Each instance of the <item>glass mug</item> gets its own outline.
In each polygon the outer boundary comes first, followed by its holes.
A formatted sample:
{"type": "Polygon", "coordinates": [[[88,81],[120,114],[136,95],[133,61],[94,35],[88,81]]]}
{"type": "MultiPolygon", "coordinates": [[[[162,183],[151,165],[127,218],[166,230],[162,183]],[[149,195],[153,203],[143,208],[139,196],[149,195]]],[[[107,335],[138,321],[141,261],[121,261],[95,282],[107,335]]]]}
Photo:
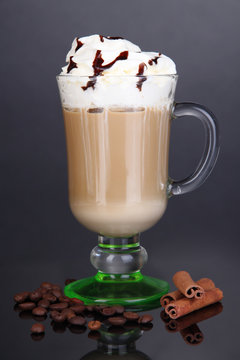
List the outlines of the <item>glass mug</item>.
{"type": "Polygon", "coordinates": [[[62,104],[65,126],[68,166],[69,200],[72,212],[78,221],[90,230],[98,233],[98,245],[91,252],[91,262],[98,271],[97,276],[79,280],[65,287],[65,295],[81,299],[87,304],[93,303],[110,304],[118,303],[138,310],[154,307],[158,304],[160,297],[168,291],[168,285],[165,281],[141,275],[140,269],[147,260],[147,252],[139,243],[139,233],[152,227],[162,216],[166,208],[168,198],[174,195],[184,194],[197,188],[206,180],[216,161],[219,149],[219,139],[216,119],[210,111],[201,105],[190,103],[173,103],[178,75],[124,76],[99,76],[95,79],[82,76],[60,75],[57,78],[62,104]],[[204,126],[206,142],[204,152],[197,169],[188,177],[181,181],[175,181],[168,177],[168,157],[171,120],[190,115],[200,119],[204,126]],[[89,81],[96,85],[88,87],[89,81]]]}

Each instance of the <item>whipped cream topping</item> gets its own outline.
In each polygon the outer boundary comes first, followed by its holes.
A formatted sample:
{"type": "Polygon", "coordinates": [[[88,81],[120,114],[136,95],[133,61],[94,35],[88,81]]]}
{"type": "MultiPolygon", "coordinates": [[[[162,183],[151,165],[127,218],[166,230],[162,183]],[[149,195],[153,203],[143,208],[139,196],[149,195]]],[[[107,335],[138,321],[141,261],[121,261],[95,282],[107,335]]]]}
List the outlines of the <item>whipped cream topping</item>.
{"type": "Polygon", "coordinates": [[[159,96],[163,96],[166,98],[172,84],[170,80],[166,78],[160,78],[150,79],[151,75],[172,75],[176,74],[176,67],[174,62],[169,57],[157,52],[142,52],[138,46],[123,38],[98,35],[93,35],[73,39],[72,46],[66,57],[67,65],[63,67],[60,75],[68,75],[67,78],[59,76],[59,85],[62,101],[73,107],[79,107],[79,100],[83,106],[89,106],[89,102],[95,106],[99,103],[119,104],[126,102],[129,107],[129,100],[132,105],[148,105],[150,96],[149,92],[150,88],[149,79],[156,89],[151,92],[152,98],[151,102],[159,100],[159,96]],[[83,93],[80,100],[76,87],[80,85],[83,93]],[[126,100],[126,91],[127,89],[129,98],[126,100]],[[64,90],[64,97],[62,93],[64,90]]]}

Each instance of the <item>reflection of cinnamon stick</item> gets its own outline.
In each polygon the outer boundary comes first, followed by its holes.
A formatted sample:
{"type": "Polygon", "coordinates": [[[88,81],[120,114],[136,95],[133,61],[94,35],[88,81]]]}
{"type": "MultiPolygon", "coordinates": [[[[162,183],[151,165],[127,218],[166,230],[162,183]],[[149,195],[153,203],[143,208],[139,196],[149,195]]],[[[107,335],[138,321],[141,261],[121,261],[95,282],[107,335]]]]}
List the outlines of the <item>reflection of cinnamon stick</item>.
{"type": "Polygon", "coordinates": [[[180,332],[185,342],[190,345],[196,345],[200,344],[203,340],[204,337],[201,331],[196,324],[194,324],[190,326],[190,327],[182,329],[180,332]]]}
{"type": "MultiPolygon", "coordinates": [[[[162,298],[160,300],[161,305],[164,307],[172,301],[176,301],[185,296],[178,290],[177,290],[162,296],[162,298]]],[[[215,285],[211,279],[205,278],[199,279],[196,283],[204,289],[204,291],[208,291],[209,290],[215,288],[215,285]]]]}
{"type": "Polygon", "coordinates": [[[197,298],[201,298],[203,296],[204,290],[201,286],[194,282],[189,273],[185,271],[179,271],[175,273],[173,277],[173,281],[178,290],[186,297],[189,298],[193,298],[193,297],[197,298]]]}
{"type": "MultiPolygon", "coordinates": [[[[219,301],[218,303],[210,305],[202,309],[193,312],[178,319],[169,319],[167,323],[166,324],[166,329],[170,332],[176,332],[181,330],[201,321],[206,320],[222,312],[223,306],[219,301]]],[[[168,316],[165,312],[165,317],[168,316]]],[[[161,315],[162,319],[164,318],[161,315]]]]}
{"type": "Polygon", "coordinates": [[[160,313],[160,316],[162,320],[166,323],[168,323],[171,319],[169,316],[165,311],[166,310],[162,310],[160,313]]]}
{"type": "Polygon", "coordinates": [[[223,298],[223,294],[221,290],[217,288],[215,288],[205,292],[203,297],[199,299],[194,298],[192,299],[186,298],[186,297],[172,302],[168,304],[165,308],[166,313],[173,319],[176,319],[182,316],[204,307],[211,304],[215,303],[219,301],[223,298]]]}

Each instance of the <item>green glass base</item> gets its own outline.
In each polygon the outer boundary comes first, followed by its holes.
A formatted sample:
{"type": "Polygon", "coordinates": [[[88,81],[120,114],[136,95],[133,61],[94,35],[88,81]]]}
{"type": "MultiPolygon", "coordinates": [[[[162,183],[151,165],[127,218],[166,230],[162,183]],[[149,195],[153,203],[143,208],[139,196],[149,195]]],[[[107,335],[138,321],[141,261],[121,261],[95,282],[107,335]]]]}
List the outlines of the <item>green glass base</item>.
{"type": "Polygon", "coordinates": [[[166,281],[151,277],[142,275],[140,271],[129,274],[119,275],[107,274],[99,272],[94,276],[78,280],[66,286],[64,290],[65,295],[71,298],[77,298],[83,300],[86,305],[93,304],[103,304],[110,305],[119,304],[125,306],[128,310],[142,311],[160,307],[160,298],[169,291],[169,286],[166,281]]]}

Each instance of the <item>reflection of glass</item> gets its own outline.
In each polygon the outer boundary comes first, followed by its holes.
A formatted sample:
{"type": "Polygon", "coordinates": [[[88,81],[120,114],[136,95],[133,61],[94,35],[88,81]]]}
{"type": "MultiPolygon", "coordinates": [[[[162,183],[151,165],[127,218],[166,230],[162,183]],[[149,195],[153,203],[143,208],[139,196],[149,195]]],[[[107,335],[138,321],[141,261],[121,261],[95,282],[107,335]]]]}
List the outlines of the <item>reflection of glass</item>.
{"type": "Polygon", "coordinates": [[[115,359],[119,358],[127,360],[151,360],[148,356],[141,352],[136,349],[135,342],[140,338],[143,333],[143,331],[138,328],[123,331],[118,334],[110,331],[112,330],[110,328],[108,331],[107,327],[102,327],[99,331],[100,335],[98,339],[98,343],[97,350],[92,351],[87,354],[80,359],[83,360],[105,360],[115,359]]]}
{"type": "Polygon", "coordinates": [[[200,344],[203,340],[204,336],[199,328],[196,324],[200,322],[211,318],[221,313],[223,309],[223,305],[219,302],[214,304],[213,304],[204,308],[193,312],[177,319],[172,319],[168,316],[164,310],[161,312],[160,316],[165,323],[165,327],[168,332],[179,332],[182,336],[186,343],[193,345],[200,344]]]}
{"type": "Polygon", "coordinates": [[[69,284],[65,289],[66,296],[81,298],[86,303],[118,303],[129,307],[133,306],[138,309],[150,308],[159,303],[160,297],[168,291],[168,285],[165,281],[141,275],[140,270],[147,260],[147,253],[139,243],[139,233],[150,228],[161,218],[166,208],[168,197],[194,190],[204,182],[214,165],[218,151],[218,137],[215,117],[202,106],[188,103],[174,104],[174,96],[177,79],[177,75],[159,75],[139,78],[128,76],[117,77],[111,76],[99,76],[96,84],[100,89],[103,82],[107,106],[98,102],[93,88],[84,89],[84,85],[90,80],[86,77],[79,77],[68,75],[61,75],[57,78],[62,102],[66,136],[68,160],[69,199],[72,212],[80,223],[99,234],[98,245],[91,253],[91,262],[98,271],[96,276],[69,284]],[[199,118],[206,129],[206,147],[199,166],[191,176],[181,181],[174,181],[168,177],[168,160],[170,125],[172,118],[179,118],[185,115],[191,115],[199,118]],[[79,101],[73,109],[66,105],[66,100],[72,96],[79,101]],[[115,96],[119,91],[119,81],[125,85],[125,93],[121,93],[120,100],[115,96]],[[135,87],[138,82],[144,83],[145,89],[144,95],[135,87]],[[153,106],[152,100],[153,96],[156,101],[153,106]],[[110,99],[114,99],[113,103],[109,103],[110,99]],[[93,105],[86,107],[86,103],[93,105]],[[136,101],[137,105],[131,105],[136,101]],[[99,103],[97,108],[95,102],[99,103]]]}

